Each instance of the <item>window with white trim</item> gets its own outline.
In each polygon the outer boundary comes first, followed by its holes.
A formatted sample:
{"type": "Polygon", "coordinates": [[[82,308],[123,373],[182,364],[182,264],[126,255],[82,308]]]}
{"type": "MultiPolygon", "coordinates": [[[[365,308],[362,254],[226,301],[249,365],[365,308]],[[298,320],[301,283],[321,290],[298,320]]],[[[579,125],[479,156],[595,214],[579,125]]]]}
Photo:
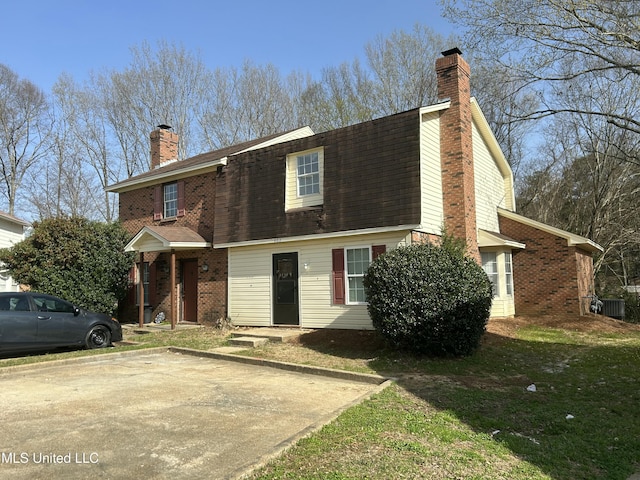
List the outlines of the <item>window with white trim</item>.
{"type": "Polygon", "coordinates": [[[318,206],[323,204],[324,148],[315,149],[294,153],[287,156],[286,163],[285,206],[286,211],[298,208],[318,206]]]}
{"type": "Polygon", "coordinates": [[[177,216],[178,208],[178,188],[177,181],[173,183],[165,184],[163,187],[163,202],[164,206],[163,213],[163,218],[169,218],[177,216]]]}
{"type": "Polygon", "coordinates": [[[316,194],[319,194],[319,169],[318,152],[314,152],[297,156],[297,189],[299,197],[316,194]]]}
{"type": "Polygon", "coordinates": [[[510,296],[513,295],[513,284],[512,261],[512,252],[505,252],[504,254],[505,272],[505,276],[506,294],[510,296]]]}
{"type": "Polygon", "coordinates": [[[345,271],[347,279],[347,304],[361,304],[366,303],[366,297],[363,282],[365,274],[371,262],[371,250],[369,246],[362,248],[349,248],[345,249],[345,259],[346,266],[345,271]]]}
{"type": "Polygon", "coordinates": [[[498,284],[499,278],[497,260],[497,256],[496,252],[482,252],[481,257],[482,267],[485,272],[489,278],[492,285],[493,294],[494,296],[498,295],[498,284]]]}

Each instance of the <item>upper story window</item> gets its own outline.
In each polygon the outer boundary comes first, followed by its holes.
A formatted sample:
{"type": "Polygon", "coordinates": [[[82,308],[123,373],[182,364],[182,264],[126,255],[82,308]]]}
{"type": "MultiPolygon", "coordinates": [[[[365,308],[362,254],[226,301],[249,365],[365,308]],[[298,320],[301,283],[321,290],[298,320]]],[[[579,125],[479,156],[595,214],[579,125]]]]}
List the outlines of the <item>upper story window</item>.
{"type": "Polygon", "coordinates": [[[285,207],[286,211],[298,208],[318,206],[323,204],[324,148],[320,148],[301,152],[298,152],[288,155],[286,161],[285,207]]]}
{"type": "Polygon", "coordinates": [[[177,181],[160,185],[156,185],[154,192],[154,220],[171,219],[185,215],[184,194],[184,181],[177,181]]]}
{"type": "Polygon", "coordinates": [[[300,197],[319,193],[320,180],[318,154],[317,152],[297,156],[297,173],[298,195],[300,197]]]}
{"type": "Polygon", "coordinates": [[[178,205],[177,206],[178,192],[177,183],[170,183],[163,186],[164,193],[163,198],[163,203],[164,207],[163,212],[163,218],[176,217],[177,213],[178,205]]]}

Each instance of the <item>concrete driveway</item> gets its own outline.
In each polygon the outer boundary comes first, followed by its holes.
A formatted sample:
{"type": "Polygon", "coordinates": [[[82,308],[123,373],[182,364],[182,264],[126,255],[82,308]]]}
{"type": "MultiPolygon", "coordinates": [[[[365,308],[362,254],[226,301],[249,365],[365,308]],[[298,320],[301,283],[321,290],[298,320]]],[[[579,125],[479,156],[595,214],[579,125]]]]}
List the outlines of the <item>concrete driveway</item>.
{"type": "Polygon", "coordinates": [[[29,479],[63,478],[68,479],[102,478],[117,479],[208,479],[237,478],[276,455],[295,441],[333,419],[343,410],[359,402],[381,388],[382,377],[342,373],[268,362],[239,361],[222,354],[169,349],[156,349],[147,351],[113,353],[83,359],[0,369],[0,478],[29,479]]]}

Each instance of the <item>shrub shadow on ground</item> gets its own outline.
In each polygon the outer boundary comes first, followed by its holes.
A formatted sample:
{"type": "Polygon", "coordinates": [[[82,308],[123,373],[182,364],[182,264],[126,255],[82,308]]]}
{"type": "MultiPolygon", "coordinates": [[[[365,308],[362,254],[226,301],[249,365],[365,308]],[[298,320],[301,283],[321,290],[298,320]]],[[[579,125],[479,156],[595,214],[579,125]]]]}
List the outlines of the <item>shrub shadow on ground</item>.
{"type": "MultiPolygon", "coordinates": [[[[518,318],[491,321],[479,349],[473,356],[454,359],[440,359],[414,356],[395,351],[374,331],[350,331],[326,330],[309,332],[299,338],[300,345],[324,354],[363,361],[380,375],[396,376],[398,385],[418,410],[423,409],[425,423],[433,409],[452,414],[475,434],[504,446],[517,457],[538,469],[538,477],[548,476],[555,479],[626,478],[639,468],[637,453],[640,449],[640,420],[636,414],[640,395],[637,374],[640,368],[640,329],[638,325],[626,324],[602,317],[556,318],[518,318]]],[[[462,435],[460,447],[468,440],[462,435]]],[[[456,449],[455,439],[450,447],[456,449]]]]}

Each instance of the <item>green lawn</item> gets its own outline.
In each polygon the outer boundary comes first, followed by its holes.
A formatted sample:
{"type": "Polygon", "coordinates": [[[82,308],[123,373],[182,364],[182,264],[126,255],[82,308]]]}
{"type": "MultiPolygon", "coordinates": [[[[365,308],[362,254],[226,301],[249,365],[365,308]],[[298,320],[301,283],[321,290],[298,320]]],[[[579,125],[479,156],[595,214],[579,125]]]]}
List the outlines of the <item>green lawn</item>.
{"type": "MultiPolygon", "coordinates": [[[[402,355],[388,349],[370,332],[313,332],[302,336],[298,344],[272,344],[242,354],[274,359],[393,376],[398,380],[390,387],[343,414],[333,422],[303,440],[255,473],[252,479],[361,479],[417,478],[436,479],[625,479],[640,468],[640,330],[636,327],[598,332],[577,331],[525,325],[506,335],[488,332],[480,350],[471,357],[460,359],[428,359],[402,355]],[[535,391],[526,390],[535,384],[535,391]]],[[[144,344],[119,349],[141,348],[166,345],[205,349],[224,344],[227,338],[212,328],[186,331],[154,333],[135,337],[144,344]]],[[[0,360],[0,366],[99,353],[75,352],[0,360]]]]}

